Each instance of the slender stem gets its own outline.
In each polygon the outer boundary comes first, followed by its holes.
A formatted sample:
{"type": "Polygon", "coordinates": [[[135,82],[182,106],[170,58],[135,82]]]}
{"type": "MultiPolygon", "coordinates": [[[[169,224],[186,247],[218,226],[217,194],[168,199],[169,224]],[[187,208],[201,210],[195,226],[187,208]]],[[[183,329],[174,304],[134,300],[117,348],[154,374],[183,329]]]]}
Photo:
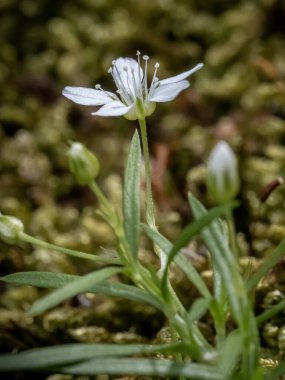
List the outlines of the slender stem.
{"type": "Polygon", "coordinates": [[[111,264],[119,264],[119,260],[104,258],[83,252],[78,251],[62,247],[49,243],[33,237],[23,232],[21,232],[19,236],[21,240],[34,245],[53,250],[58,252],[67,254],[67,255],[84,259],[100,262],[111,264]]]}
{"type": "MultiPolygon", "coordinates": [[[[151,177],[151,168],[149,151],[148,146],[146,123],[145,119],[138,119],[140,127],[141,133],[141,137],[143,152],[145,170],[146,192],[146,218],[147,224],[157,230],[156,224],[155,223],[155,219],[154,206],[152,194],[151,177]]],[[[165,253],[154,243],[154,249],[160,258],[161,266],[159,273],[163,273],[167,261],[165,253]]]]}
{"type": "Polygon", "coordinates": [[[116,238],[117,242],[117,252],[119,256],[122,263],[126,266],[135,265],[133,258],[133,256],[129,254],[127,245],[125,239],[124,233],[124,229],[122,225],[121,219],[118,213],[113,209],[108,200],[95,181],[92,181],[89,185],[92,190],[96,196],[99,202],[101,208],[102,214],[101,214],[112,230],[116,238]]]}
{"type": "Polygon", "coordinates": [[[92,181],[89,185],[90,187],[97,197],[104,211],[108,214],[113,213],[113,211],[107,199],[95,181],[92,181]]]}
{"type": "Polygon", "coordinates": [[[141,136],[143,151],[145,170],[146,192],[146,217],[147,223],[151,226],[155,226],[155,222],[154,207],[152,194],[151,183],[151,171],[150,158],[148,146],[147,135],[146,123],[145,119],[138,119],[139,123],[141,132],[141,136]]]}

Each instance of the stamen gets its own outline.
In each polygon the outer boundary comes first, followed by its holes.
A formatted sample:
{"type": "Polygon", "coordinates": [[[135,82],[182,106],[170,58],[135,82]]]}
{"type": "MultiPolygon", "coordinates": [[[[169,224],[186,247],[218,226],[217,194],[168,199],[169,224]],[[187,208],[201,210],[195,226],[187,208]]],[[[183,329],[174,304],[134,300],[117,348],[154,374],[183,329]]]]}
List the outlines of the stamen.
{"type": "Polygon", "coordinates": [[[95,90],[96,89],[102,92],[108,97],[112,99],[115,99],[114,96],[112,96],[105,91],[101,86],[100,84],[96,84],[95,86],[95,90]]]}
{"type": "Polygon", "coordinates": [[[147,61],[149,60],[149,56],[145,55],[143,55],[143,58],[145,62],[145,66],[144,79],[144,93],[146,99],[147,97],[148,92],[147,81],[147,61]]]}
{"type": "Polygon", "coordinates": [[[156,76],[158,69],[160,65],[157,61],[154,66],[155,68],[155,69],[152,80],[150,87],[149,93],[149,97],[150,95],[153,90],[155,86],[158,82],[158,78],[156,76]]]}
{"type": "Polygon", "coordinates": [[[139,86],[139,95],[142,99],[143,98],[142,83],[143,78],[141,78],[141,73],[140,56],[141,55],[140,51],[137,51],[136,56],[137,54],[138,70],[139,86]]]}

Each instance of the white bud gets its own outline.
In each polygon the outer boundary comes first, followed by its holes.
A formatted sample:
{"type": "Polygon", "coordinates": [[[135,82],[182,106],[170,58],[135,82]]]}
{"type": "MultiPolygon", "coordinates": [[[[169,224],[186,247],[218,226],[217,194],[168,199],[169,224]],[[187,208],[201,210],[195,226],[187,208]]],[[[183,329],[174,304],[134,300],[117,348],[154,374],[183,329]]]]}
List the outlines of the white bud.
{"type": "Polygon", "coordinates": [[[69,157],[69,166],[70,170],[73,174],[80,185],[88,185],[95,179],[99,172],[99,167],[100,169],[99,163],[95,155],[91,152],[82,144],[78,142],[74,142],[71,146],[68,153],[69,157]]]}
{"type": "Polygon", "coordinates": [[[0,214],[0,239],[9,244],[15,244],[19,242],[20,238],[20,233],[23,232],[24,228],[23,224],[18,218],[11,216],[4,215],[0,214]]]}
{"type": "Polygon", "coordinates": [[[220,141],[216,146],[211,153],[208,160],[208,164],[207,185],[210,195],[215,202],[219,203],[223,203],[234,199],[238,193],[240,186],[240,181],[238,173],[238,166],[236,157],[234,153],[230,147],[225,141],[220,141]]]}

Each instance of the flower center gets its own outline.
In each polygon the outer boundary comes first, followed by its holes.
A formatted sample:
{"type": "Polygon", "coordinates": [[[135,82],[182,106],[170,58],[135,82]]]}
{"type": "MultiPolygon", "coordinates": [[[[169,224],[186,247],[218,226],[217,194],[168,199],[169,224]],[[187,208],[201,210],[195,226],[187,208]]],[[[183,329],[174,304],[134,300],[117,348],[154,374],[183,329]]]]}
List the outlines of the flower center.
{"type": "MultiPolygon", "coordinates": [[[[144,61],[144,68],[141,67],[141,55],[140,51],[137,51],[137,67],[131,64],[126,60],[125,65],[121,65],[121,62],[115,61],[112,62],[112,67],[109,68],[108,72],[111,74],[118,89],[117,91],[120,96],[122,100],[126,105],[130,105],[136,102],[138,98],[143,104],[151,96],[155,88],[159,85],[159,81],[156,75],[159,67],[159,62],[155,63],[154,67],[154,71],[150,86],[148,87],[147,81],[148,77],[148,64],[149,56],[145,55],[142,56],[142,60],[144,61]]],[[[98,85],[98,89],[103,90],[98,85]]]]}

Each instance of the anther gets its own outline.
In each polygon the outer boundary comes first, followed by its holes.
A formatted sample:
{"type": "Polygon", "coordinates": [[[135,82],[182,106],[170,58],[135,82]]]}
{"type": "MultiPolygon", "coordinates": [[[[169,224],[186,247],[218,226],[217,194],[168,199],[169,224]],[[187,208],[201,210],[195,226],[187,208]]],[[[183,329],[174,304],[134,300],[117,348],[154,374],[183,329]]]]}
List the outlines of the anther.
{"type": "Polygon", "coordinates": [[[143,58],[145,61],[149,60],[149,56],[145,55],[143,55],[143,58]]]}
{"type": "Polygon", "coordinates": [[[99,90],[100,88],[101,90],[101,85],[100,84],[96,84],[95,87],[95,89],[99,90]]]}
{"type": "Polygon", "coordinates": [[[136,55],[139,56],[141,55],[141,53],[138,49],[136,55]]]}
{"type": "Polygon", "coordinates": [[[157,61],[154,66],[156,70],[157,69],[158,69],[160,65],[157,61]]]}

